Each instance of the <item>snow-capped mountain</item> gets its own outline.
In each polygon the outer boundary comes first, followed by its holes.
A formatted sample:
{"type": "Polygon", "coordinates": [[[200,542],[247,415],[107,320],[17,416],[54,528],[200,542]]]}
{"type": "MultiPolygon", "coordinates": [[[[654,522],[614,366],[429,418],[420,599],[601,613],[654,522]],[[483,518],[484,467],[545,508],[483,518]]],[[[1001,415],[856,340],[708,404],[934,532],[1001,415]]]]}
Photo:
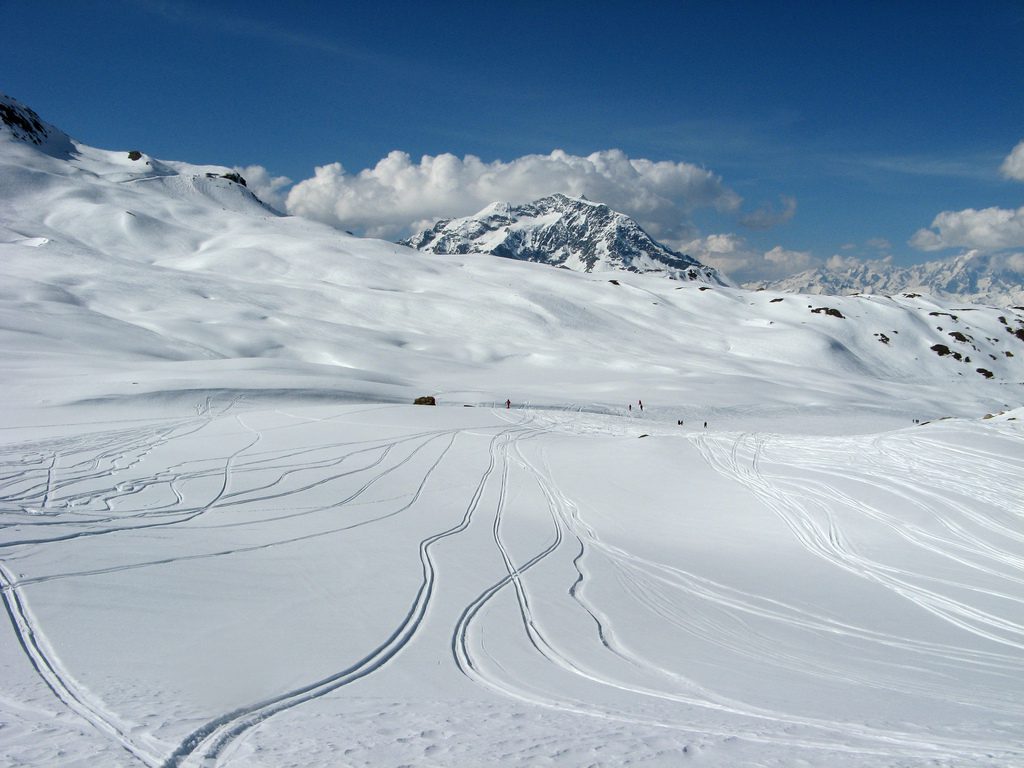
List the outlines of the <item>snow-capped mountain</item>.
{"type": "Polygon", "coordinates": [[[674,251],[655,241],[630,217],[612,210],[606,205],[558,193],[520,205],[497,201],[470,217],[442,220],[401,243],[419,250],[442,254],[482,253],[518,260],[549,264],[583,272],[622,271],[666,276],[671,278],[722,285],[723,281],[715,270],[686,255],[674,251]]]}
{"type": "Polygon", "coordinates": [[[923,293],[951,301],[1007,307],[1024,305],[1024,254],[988,254],[973,251],[953,257],[902,267],[885,260],[862,261],[840,260],[821,268],[810,270],[772,282],[748,284],[747,288],[764,288],[795,293],[841,295],[858,293],[892,295],[903,292],[923,293]]]}

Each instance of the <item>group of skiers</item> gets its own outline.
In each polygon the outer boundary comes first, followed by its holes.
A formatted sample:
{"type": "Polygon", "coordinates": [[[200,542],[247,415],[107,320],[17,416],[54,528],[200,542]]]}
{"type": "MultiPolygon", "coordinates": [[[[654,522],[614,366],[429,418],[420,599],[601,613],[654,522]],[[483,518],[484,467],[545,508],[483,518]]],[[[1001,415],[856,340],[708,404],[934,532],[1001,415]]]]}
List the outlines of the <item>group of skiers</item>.
{"type": "MultiPolygon", "coordinates": [[[[637,404],[640,411],[643,412],[644,408],[642,400],[638,398],[637,404]]],[[[506,398],[505,405],[506,409],[511,409],[511,400],[506,398]]],[[[677,425],[683,426],[685,422],[681,419],[677,419],[677,425]]],[[[628,410],[631,414],[633,408],[632,403],[628,403],[628,410]]],[[[704,420],[703,425],[704,429],[707,429],[708,422],[704,420]]]]}

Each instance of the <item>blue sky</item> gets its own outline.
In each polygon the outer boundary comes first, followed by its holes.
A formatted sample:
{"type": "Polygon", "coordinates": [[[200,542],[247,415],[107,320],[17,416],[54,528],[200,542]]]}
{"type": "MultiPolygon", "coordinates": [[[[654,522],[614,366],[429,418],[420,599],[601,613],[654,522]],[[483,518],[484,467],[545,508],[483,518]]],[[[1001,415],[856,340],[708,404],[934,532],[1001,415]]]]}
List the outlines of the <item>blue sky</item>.
{"type": "MultiPolygon", "coordinates": [[[[1024,135],[1024,2],[698,3],[412,3],[194,2],[190,0],[26,3],[0,2],[6,35],[0,51],[0,88],[89,145],[140,149],[158,157],[252,168],[257,184],[282,207],[290,185],[269,180],[283,176],[296,183],[293,210],[351,229],[387,236],[437,216],[467,215],[489,194],[521,196],[593,190],[636,216],[669,243],[700,252],[712,235],[731,238],[737,262],[777,249],[776,269],[813,265],[835,254],[908,263],[949,255],[979,244],[967,236],[914,237],[943,211],[997,208],[1013,213],[1024,205],[1024,183],[999,168],[1024,135]],[[586,158],[613,148],[630,160],[652,161],[636,179],[617,157],[586,158]],[[387,168],[358,177],[397,149],[387,168]],[[338,163],[313,184],[314,167],[338,163]],[[451,153],[456,163],[420,163],[451,153]],[[465,155],[480,157],[480,166],[463,166],[465,155]],[[550,160],[557,148],[570,158],[550,160]]],[[[991,241],[1013,249],[1015,238],[991,241]]]]}

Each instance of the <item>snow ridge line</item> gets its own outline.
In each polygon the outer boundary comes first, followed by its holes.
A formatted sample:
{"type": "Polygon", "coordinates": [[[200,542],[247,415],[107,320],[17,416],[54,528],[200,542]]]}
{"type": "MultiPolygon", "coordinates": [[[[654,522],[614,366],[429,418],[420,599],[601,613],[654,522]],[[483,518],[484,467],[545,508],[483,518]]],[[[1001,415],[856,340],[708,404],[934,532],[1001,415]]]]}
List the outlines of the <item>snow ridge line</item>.
{"type": "MultiPolygon", "coordinates": [[[[493,436],[490,442],[490,461],[459,523],[420,542],[419,550],[423,579],[411,606],[403,621],[382,644],[353,665],[331,676],[248,707],[241,708],[211,721],[188,736],[162,765],[167,768],[193,764],[216,764],[217,759],[231,741],[273,715],[324,695],[378,670],[405,648],[421,625],[433,594],[436,570],[430,550],[436,542],[464,531],[469,525],[496,464],[495,447],[500,439],[516,430],[508,429],[493,436]]],[[[452,440],[423,477],[413,499],[418,499],[431,475],[454,443],[458,434],[453,434],[452,440]]]]}
{"type": "Polygon", "coordinates": [[[147,766],[158,766],[161,760],[154,754],[141,747],[126,733],[126,729],[116,723],[113,715],[109,713],[83,689],[76,685],[71,677],[62,668],[58,659],[46,650],[45,637],[34,623],[6,566],[0,563],[0,587],[6,611],[20,645],[35,671],[57,699],[97,730],[117,741],[125,751],[147,766]]]}

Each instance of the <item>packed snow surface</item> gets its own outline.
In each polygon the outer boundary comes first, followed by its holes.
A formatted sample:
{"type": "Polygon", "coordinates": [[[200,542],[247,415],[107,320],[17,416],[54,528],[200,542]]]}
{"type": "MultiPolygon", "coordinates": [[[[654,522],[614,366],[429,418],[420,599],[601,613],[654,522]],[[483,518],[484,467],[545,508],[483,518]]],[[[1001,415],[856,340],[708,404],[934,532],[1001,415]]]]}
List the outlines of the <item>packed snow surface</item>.
{"type": "MultiPolygon", "coordinates": [[[[823,297],[740,290],[629,273],[582,274],[490,256],[426,254],[274,213],[216,166],[195,166],[85,147],[40,120],[38,143],[0,126],[0,579],[7,620],[0,629],[0,763],[24,766],[642,766],[1005,767],[1024,761],[1024,312],[934,301],[926,296],[823,297]],[[418,395],[434,395],[439,407],[411,406],[418,395]]],[[[37,121],[7,99],[4,113],[23,132],[37,121]]]]}

